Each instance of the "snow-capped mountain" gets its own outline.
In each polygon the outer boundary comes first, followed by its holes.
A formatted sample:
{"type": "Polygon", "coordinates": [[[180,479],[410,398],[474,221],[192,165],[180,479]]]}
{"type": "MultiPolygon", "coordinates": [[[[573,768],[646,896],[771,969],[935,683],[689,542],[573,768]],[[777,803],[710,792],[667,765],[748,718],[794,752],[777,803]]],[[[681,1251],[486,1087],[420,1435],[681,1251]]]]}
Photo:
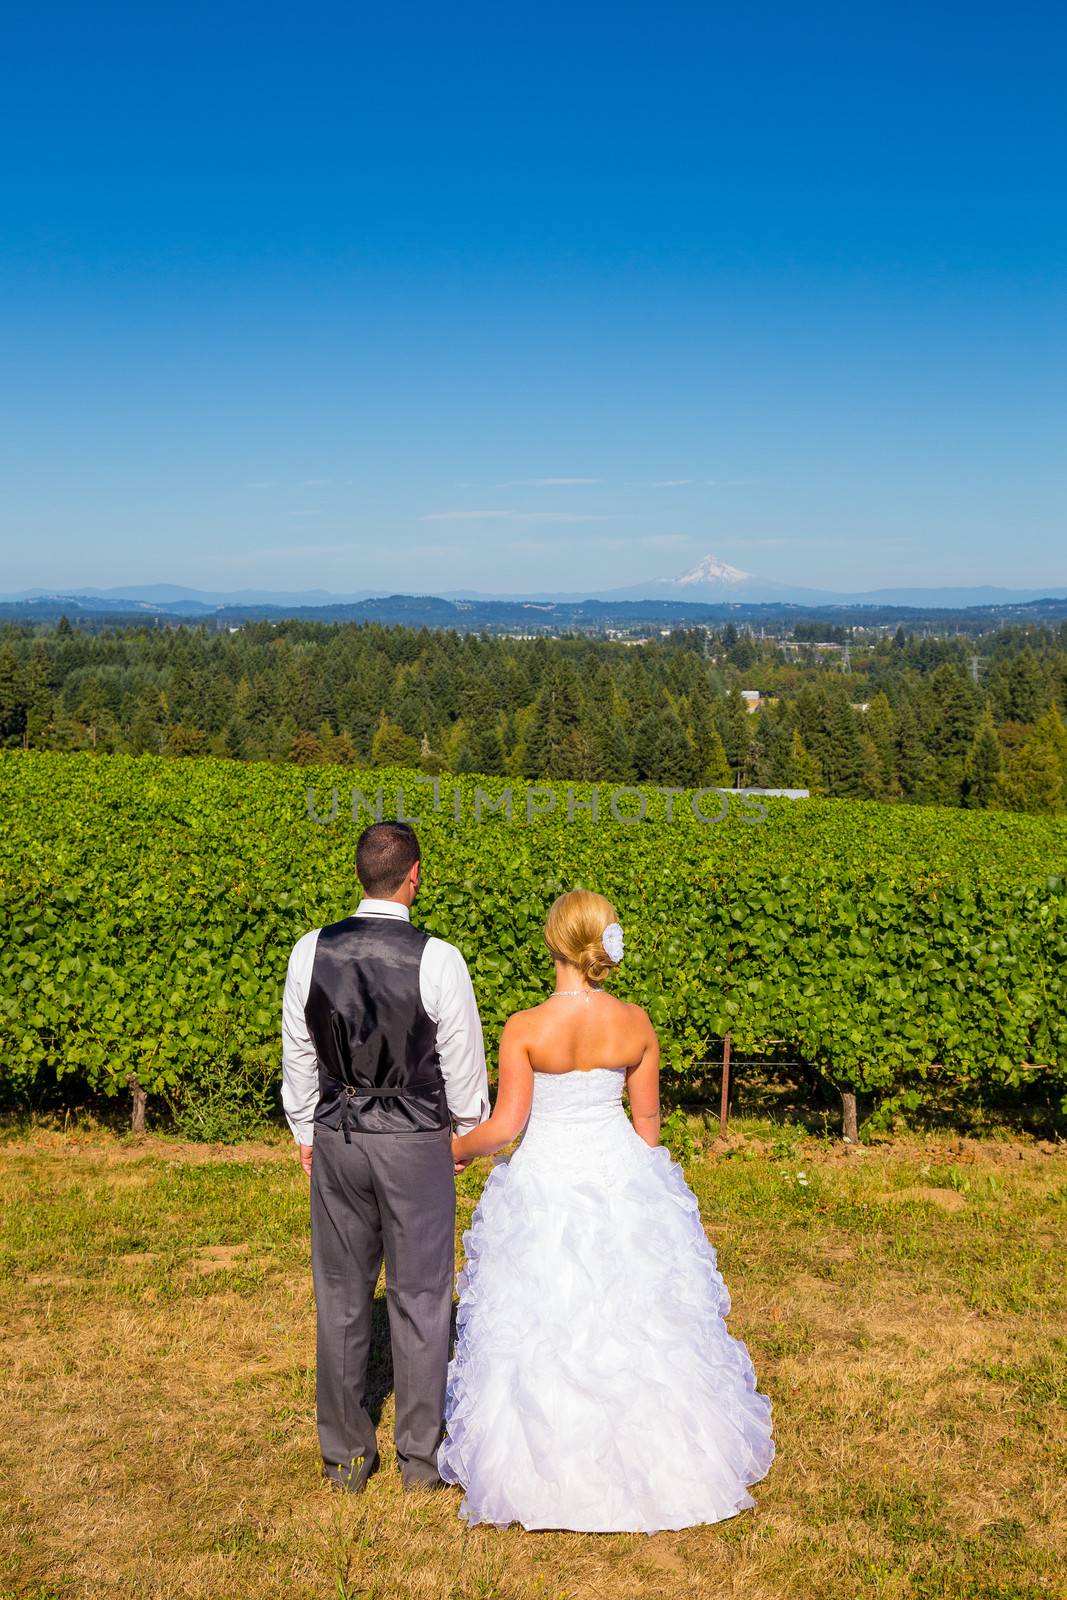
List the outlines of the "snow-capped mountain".
{"type": "Polygon", "coordinates": [[[693,567],[676,579],[662,579],[658,582],[678,587],[689,587],[702,584],[737,584],[751,579],[753,575],[726,562],[712,553],[704,557],[693,567]]]}
{"type": "Polygon", "coordinates": [[[747,602],[752,603],[771,602],[806,604],[827,603],[832,597],[824,591],[785,584],[762,578],[729,563],[714,553],[708,553],[680,576],[655,578],[644,583],[613,591],[597,598],[662,599],[668,598],[693,603],[747,602]]]}

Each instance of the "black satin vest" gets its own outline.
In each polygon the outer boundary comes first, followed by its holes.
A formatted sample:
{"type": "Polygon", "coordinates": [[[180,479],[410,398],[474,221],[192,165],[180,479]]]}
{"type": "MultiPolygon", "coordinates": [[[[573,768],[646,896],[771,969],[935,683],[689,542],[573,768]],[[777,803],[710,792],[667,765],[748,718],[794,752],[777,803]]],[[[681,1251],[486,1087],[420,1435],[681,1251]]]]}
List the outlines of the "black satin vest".
{"type": "Polygon", "coordinates": [[[451,1126],[436,1046],[436,1026],[422,1004],[419,977],[422,955],[429,936],[401,918],[369,915],[347,919],[320,930],[304,1013],[318,1061],[319,1097],[313,1121],[331,1128],[368,1133],[441,1130],[451,1126]]]}

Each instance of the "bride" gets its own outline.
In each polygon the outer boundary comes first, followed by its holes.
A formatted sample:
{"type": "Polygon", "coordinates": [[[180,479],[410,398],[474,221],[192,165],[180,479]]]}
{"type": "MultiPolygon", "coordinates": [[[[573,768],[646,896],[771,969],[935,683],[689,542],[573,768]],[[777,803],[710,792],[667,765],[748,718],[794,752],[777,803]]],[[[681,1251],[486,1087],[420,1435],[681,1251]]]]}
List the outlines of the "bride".
{"type": "Polygon", "coordinates": [[[459,1512],[467,1522],[588,1531],[656,1531],[716,1522],[755,1504],[747,1488],[765,1475],[773,1457],[769,1401],[757,1392],[748,1350],[724,1326],[730,1300],[682,1172],[659,1143],[659,1042],[644,1010],[608,995],[599,984],[622,956],[622,933],[607,899],[579,888],[559,897],[550,910],[543,936],[556,964],[556,988],[545,1002],[509,1018],[500,1042],[498,1098],[490,1119],[452,1142],[457,1169],[525,1134],[511,1161],[494,1165],[464,1241],[456,1353],[449,1369],[444,1440],[437,1460],[442,1478],[466,1490],[459,1512]],[[633,1124],[622,1108],[625,1087],[633,1124]]]}

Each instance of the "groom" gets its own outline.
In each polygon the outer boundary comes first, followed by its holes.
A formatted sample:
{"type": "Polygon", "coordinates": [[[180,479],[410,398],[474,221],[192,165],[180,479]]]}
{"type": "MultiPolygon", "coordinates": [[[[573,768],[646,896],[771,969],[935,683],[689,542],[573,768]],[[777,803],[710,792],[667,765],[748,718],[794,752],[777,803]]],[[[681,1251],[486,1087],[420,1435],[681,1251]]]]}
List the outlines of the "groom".
{"type": "Polygon", "coordinates": [[[283,999],[283,1106],[311,1186],[311,1256],[317,1312],[317,1420],[324,1475],[344,1490],[359,1491],[378,1464],[376,1436],[366,1394],[373,1297],[384,1254],[396,1402],[395,1444],[404,1489],[439,1485],[436,1457],[442,1434],[453,1284],[455,1203],[451,1132],[471,1129],[488,1116],[489,1100],[482,1030],[470,978],[460,951],[412,926],[409,913],[420,886],[420,850],[414,830],[406,823],[379,822],[367,827],[356,844],[356,870],[364,895],[352,916],[298,939],[290,957],[283,999]]]}

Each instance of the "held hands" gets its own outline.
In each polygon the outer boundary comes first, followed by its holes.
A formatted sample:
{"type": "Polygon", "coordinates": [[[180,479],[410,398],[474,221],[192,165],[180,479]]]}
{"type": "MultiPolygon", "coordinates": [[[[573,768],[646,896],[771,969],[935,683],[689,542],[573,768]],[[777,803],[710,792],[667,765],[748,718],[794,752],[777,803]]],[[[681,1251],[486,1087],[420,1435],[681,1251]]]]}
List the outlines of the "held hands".
{"type": "Polygon", "coordinates": [[[451,1145],[454,1168],[454,1174],[459,1175],[470,1163],[473,1158],[462,1153],[462,1136],[453,1134],[451,1145]]]}

